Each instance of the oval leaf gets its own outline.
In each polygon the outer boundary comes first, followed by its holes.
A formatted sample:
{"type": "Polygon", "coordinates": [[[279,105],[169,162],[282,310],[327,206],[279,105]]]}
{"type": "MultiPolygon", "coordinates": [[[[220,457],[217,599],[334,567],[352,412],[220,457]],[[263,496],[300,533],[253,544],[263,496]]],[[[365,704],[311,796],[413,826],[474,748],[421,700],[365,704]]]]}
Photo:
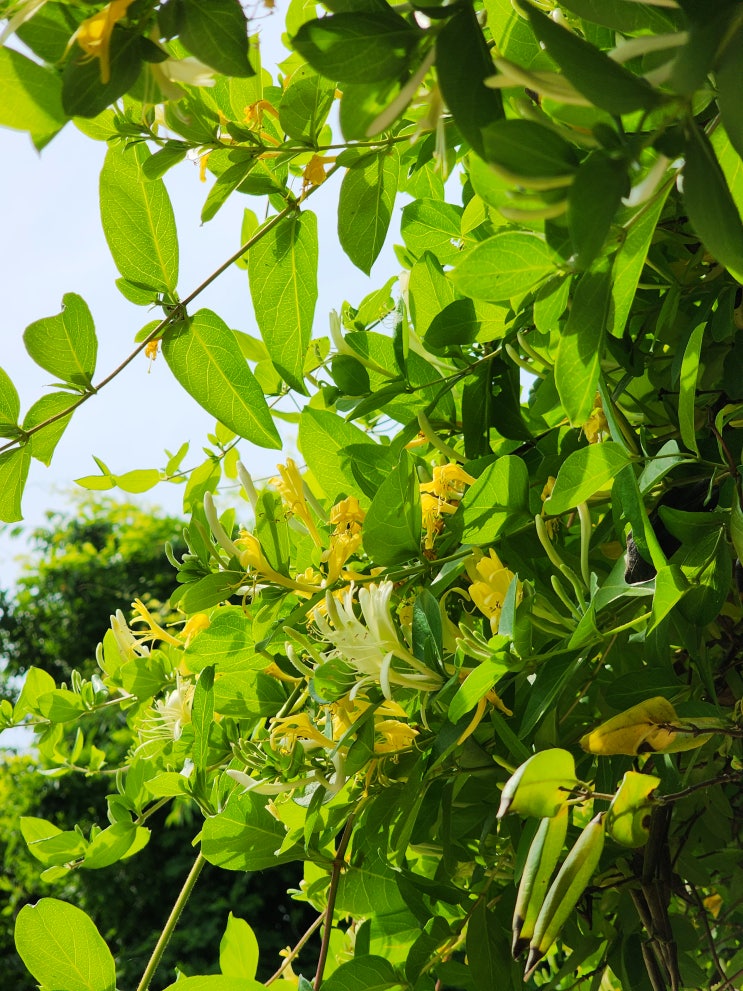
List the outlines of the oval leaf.
{"type": "Polygon", "coordinates": [[[281,448],[281,441],[268,409],[265,398],[242,354],[234,334],[217,314],[205,309],[199,311],[189,320],[179,324],[163,338],[163,354],[172,372],[189,394],[208,412],[240,436],[262,447],[281,448]]]}

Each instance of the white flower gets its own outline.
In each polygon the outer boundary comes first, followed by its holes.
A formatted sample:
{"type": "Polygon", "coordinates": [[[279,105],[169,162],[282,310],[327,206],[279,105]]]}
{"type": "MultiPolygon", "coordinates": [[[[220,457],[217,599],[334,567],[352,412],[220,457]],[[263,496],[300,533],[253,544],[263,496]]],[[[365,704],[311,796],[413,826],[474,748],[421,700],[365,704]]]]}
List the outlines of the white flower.
{"type": "Polygon", "coordinates": [[[143,657],[149,655],[149,649],[135,635],[131,630],[122,611],[118,609],[116,613],[110,617],[111,628],[121,656],[127,660],[131,660],[138,656],[143,657]]]}
{"type": "Polygon", "coordinates": [[[188,57],[181,59],[168,58],[158,63],[152,63],[150,67],[154,78],[163,94],[168,100],[178,100],[185,95],[180,83],[193,86],[208,87],[215,85],[215,70],[193,57],[188,57]]]}
{"type": "Polygon", "coordinates": [[[180,738],[184,726],[191,722],[193,700],[195,685],[190,682],[183,682],[178,676],[175,689],[169,692],[164,698],[155,702],[151,714],[143,720],[139,727],[139,735],[145,743],[154,740],[176,741],[180,738]]]}
{"type": "Polygon", "coordinates": [[[392,581],[385,581],[380,584],[370,584],[359,589],[358,600],[364,623],[354,613],[354,584],[348,587],[340,600],[330,592],[326,593],[325,610],[314,609],[313,617],[317,630],[326,641],[333,645],[332,654],[343,658],[365,677],[357,686],[370,681],[378,682],[386,698],[391,699],[391,685],[395,684],[409,688],[430,691],[440,687],[442,678],[417,659],[400,639],[390,614],[389,601],[394,587],[392,581]]]}

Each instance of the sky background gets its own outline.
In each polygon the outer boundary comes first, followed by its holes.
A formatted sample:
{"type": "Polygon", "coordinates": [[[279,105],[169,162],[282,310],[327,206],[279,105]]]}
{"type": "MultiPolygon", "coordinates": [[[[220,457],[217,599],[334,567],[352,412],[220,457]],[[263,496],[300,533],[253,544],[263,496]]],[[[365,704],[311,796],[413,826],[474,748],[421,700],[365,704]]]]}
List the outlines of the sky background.
{"type": "MultiPolygon", "coordinates": [[[[3,191],[3,232],[0,238],[0,287],[2,294],[2,322],[0,326],[0,366],[10,375],[21,397],[22,413],[46,391],[52,377],[28,357],[21,338],[28,323],[60,312],[63,294],[75,291],[88,302],[100,341],[95,382],[111,371],[133,348],[136,331],[162,314],[129,304],[113,284],[118,276],[103,235],[99,217],[98,178],[107,145],[88,139],[70,123],[39,155],[25,133],[0,128],[0,187],[3,191]]],[[[44,524],[46,511],[66,508],[75,478],[99,472],[91,456],[98,455],[118,474],[138,468],[164,467],[166,449],[175,452],[184,441],[191,440],[191,450],[182,467],[193,467],[203,460],[202,447],[215,422],[178,386],[161,356],[152,366],[142,355],[115,380],[76,413],[58,445],[50,469],[33,461],[23,501],[24,529],[44,524]]],[[[185,296],[239,246],[243,210],[248,205],[260,215],[266,200],[234,194],[211,222],[201,226],[200,211],[213,179],[200,183],[198,164],[184,161],[164,176],[174,207],[180,245],[180,296],[185,296]]],[[[353,266],[338,246],[336,218],[339,175],[313,194],[309,207],[318,214],[320,243],[319,298],[315,313],[314,337],[328,334],[328,313],[347,300],[354,305],[399,270],[389,239],[369,278],[353,266]]],[[[245,271],[233,266],[200,296],[197,306],[212,308],[234,328],[258,335],[245,271]]],[[[284,455],[241,443],[242,459],[256,478],[273,475],[278,461],[297,452],[288,429],[281,427],[286,439],[284,455]]],[[[0,586],[9,587],[18,571],[17,555],[25,550],[25,541],[9,537],[10,526],[0,529],[0,586]]],[[[263,65],[269,69],[287,54],[279,42],[282,13],[260,22],[263,65]]],[[[144,496],[129,498],[176,513],[181,511],[182,487],[162,484],[144,496]]],[[[400,201],[390,230],[399,230],[400,201]]]]}

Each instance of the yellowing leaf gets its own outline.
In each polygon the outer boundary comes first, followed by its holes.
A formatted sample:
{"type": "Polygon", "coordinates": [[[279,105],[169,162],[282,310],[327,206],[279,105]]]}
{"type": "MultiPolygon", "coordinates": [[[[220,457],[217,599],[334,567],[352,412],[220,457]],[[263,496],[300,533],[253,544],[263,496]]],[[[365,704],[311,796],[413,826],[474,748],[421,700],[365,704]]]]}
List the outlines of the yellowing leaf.
{"type": "Polygon", "coordinates": [[[567,802],[571,788],[577,784],[574,759],[570,753],[564,749],[552,748],[535,754],[522,764],[505,784],[498,813],[498,819],[510,812],[542,818],[556,816],[567,802]]]}
{"type": "Polygon", "coordinates": [[[582,737],[580,741],[581,747],[589,753],[604,755],[626,754],[633,755],[667,750],[676,740],[676,732],[667,728],[667,724],[677,725],[678,718],[674,708],[669,701],[659,695],[636,705],[615,716],[582,737]]]}
{"type": "Polygon", "coordinates": [[[655,776],[628,770],[624,776],[607,813],[605,823],[608,834],[619,844],[630,847],[638,847],[645,844],[649,836],[649,828],[652,805],[651,796],[660,783],[660,779],[655,776]]]}

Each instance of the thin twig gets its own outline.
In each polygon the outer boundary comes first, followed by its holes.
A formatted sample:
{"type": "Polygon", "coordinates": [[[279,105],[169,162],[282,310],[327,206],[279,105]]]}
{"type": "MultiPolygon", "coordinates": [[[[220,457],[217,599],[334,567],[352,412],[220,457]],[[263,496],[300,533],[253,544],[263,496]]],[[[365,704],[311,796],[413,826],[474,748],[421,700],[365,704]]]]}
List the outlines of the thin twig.
{"type": "Polygon", "coordinates": [[[319,915],[293,948],[289,952],[278,969],[265,983],[266,986],[270,985],[280,977],[286,969],[296,957],[322,923],[325,917],[325,913],[319,915]]]}
{"type": "Polygon", "coordinates": [[[724,988],[728,988],[732,991],[736,991],[731,982],[726,975],[723,965],[717,952],[715,940],[710,927],[707,914],[707,910],[701,897],[695,886],[687,881],[686,888],[692,896],[698,908],[705,932],[708,947],[720,981],[720,986],[724,988]]]}
{"type": "Polygon", "coordinates": [[[739,781],[743,778],[743,774],[739,772],[735,773],[731,772],[714,778],[691,785],[681,791],[667,795],[659,795],[655,800],[662,804],[668,804],[679,800],[697,791],[714,786],[731,782],[739,781]]]}

